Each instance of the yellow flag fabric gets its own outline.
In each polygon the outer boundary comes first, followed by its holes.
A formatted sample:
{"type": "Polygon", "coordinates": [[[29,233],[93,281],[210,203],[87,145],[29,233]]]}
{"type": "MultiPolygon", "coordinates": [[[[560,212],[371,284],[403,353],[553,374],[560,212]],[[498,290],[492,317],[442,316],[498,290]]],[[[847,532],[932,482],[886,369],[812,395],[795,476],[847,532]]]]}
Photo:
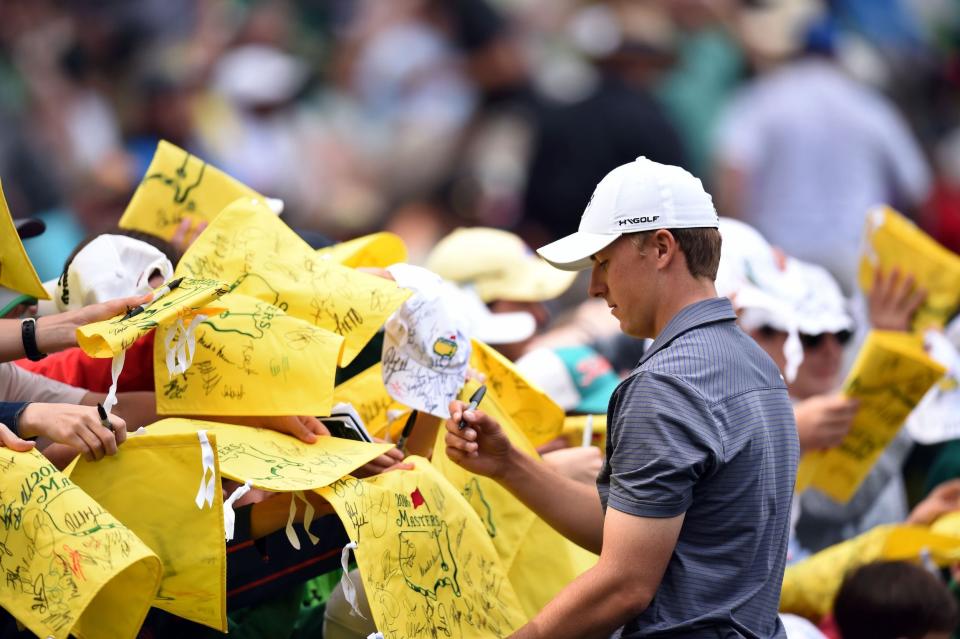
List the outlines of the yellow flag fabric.
{"type": "Polygon", "coordinates": [[[817,469],[825,451],[813,450],[802,454],[798,466],[795,487],[795,492],[799,494],[809,488],[816,475],[817,469]]]}
{"type": "Polygon", "coordinates": [[[154,373],[158,414],[205,415],[328,415],[331,409],[337,363],[343,344],[342,337],[287,314],[278,308],[258,299],[230,292],[216,303],[225,310],[200,322],[195,329],[195,353],[192,364],[185,372],[170,374],[166,353],[177,345],[177,339],[167,345],[167,332],[174,328],[162,329],[154,343],[154,373]]]}
{"type": "Polygon", "coordinates": [[[211,312],[206,306],[227,291],[218,280],[184,278],[177,288],[147,304],[143,312],[125,319],[123,314],[107,320],[86,325],[77,329],[77,338],[78,344],[88,356],[96,358],[112,357],[124,351],[138,339],[161,325],[172,323],[179,319],[187,319],[199,312],[211,312]]]}
{"type": "Polygon", "coordinates": [[[136,636],[159,586],[161,575],[161,561],[139,538],[36,451],[18,453],[0,448],[0,564],[5,576],[5,585],[0,590],[0,605],[37,636],[64,639],[72,633],[85,639],[131,638],[136,636]]]}
{"type": "Polygon", "coordinates": [[[317,255],[324,260],[330,260],[345,266],[354,268],[361,267],[371,267],[384,268],[393,264],[407,261],[407,249],[402,239],[395,234],[388,232],[378,232],[317,250],[317,255]]]}
{"type": "Polygon", "coordinates": [[[912,274],[916,286],[927,291],[926,299],[914,315],[913,330],[920,331],[930,327],[942,328],[960,305],[960,257],[939,244],[909,220],[889,207],[881,207],[870,212],[867,217],[866,230],[866,251],[860,261],[859,280],[861,288],[868,293],[872,290],[875,269],[879,266],[886,275],[895,267],[903,274],[912,274]]]}
{"type": "Polygon", "coordinates": [[[39,278],[28,256],[19,237],[1,187],[0,188],[0,285],[14,291],[40,299],[46,300],[50,299],[39,278]]]}
{"type": "Polygon", "coordinates": [[[402,423],[402,414],[409,413],[410,409],[396,401],[388,394],[383,383],[382,364],[378,363],[335,387],[333,394],[333,403],[346,402],[352,404],[363,421],[369,433],[382,438],[390,421],[388,411],[395,411],[396,418],[393,423],[402,423]]]}
{"type": "Polygon", "coordinates": [[[131,435],[116,456],[108,456],[95,463],[81,458],[69,478],[131,530],[159,556],[163,566],[163,577],[153,605],[177,616],[226,632],[226,564],[223,515],[223,499],[215,449],[215,436],[209,435],[206,452],[197,435],[131,435]],[[204,464],[203,453],[208,452],[208,462],[204,464]],[[198,492],[203,493],[198,507],[198,492]]]}
{"type": "Polygon", "coordinates": [[[391,448],[390,444],[367,443],[333,437],[320,437],[315,444],[304,443],[291,436],[270,430],[245,426],[178,418],[167,418],[146,428],[149,434],[196,433],[199,429],[215,435],[220,469],[223,476],[242,482],[250,481],[254,487],[274,491],[300,491],[323,487],[361,467],[391,448]]]}
{"type": "Polygon", "coordinates": [[[956,537],[960,537],[960,511],[954,511],[946,514],[938,518],[931,526],[931,531],[938,534],[956,537]]]}
{"type": "Polygon", "coordinates": [[[317,257],[314,251],[262,203],[245,199],[228,206],[194,242],[178,264],[176,271],[177,276],[216,278],[231,284],[231,291],[257,298],[280,308],[290,315],[342,336],[345,341],[340,366],[348,364],[410,294],[390,280],[363,273],[317,257]]]}
{"type": "Polygon", "coordinates": [[[859,400],[859,407],[849,432],[839,445],[820,454],[810,485],[825,493],[837,502],[845,503],[852,497],[889,442],[894,438],[909,414],[926,393],[946,372],[944,367],[925,354],[920,336],[897,332],[872,331],[867,337],[843,387],[844,395],[859,400]]]}
{"type": "MultiPolygon", "coordinates": [[[[469,473],[446,456],[444,439],[446,431],[441,428],[436,439],[432,461],[437,468],[466,499],[483,522],[495,546],[525,613],[531,618],[565,586],[595,562],[596,556],[581,549],[558,533],[494,480],[469,473]],[[542,568],[546,565],[550,568],[546,571],[542,568]]],[[[540,458],[535,449],[504,408],[488,380],[488,391],[478,408],[497,421],[515,446],[532,457],[540,458]]],[[[460,394],[463,401],[478,385],[471,380],[460,394]]]]}
{"type": "Polygon", "coordinates": [[[209,164],[168,142],[161,140],[146,172],[119,222],[119,227],[147,232],[170,241],[183,219],[189,219],[191,234],[195,231],[198,224],[204,221],[210,222],[229,204],[241,197],[264,199],[260,194],[209,164]]]}
{"type": "Polygon", "coordinates": [[[939,565],[944,566],[960,558],[960,538],[936,534],[924,526],[890,525],[876,527],[854,538],[825,549],[806,559],[786,568],[781,594],[780,611],[799,615],[817,621],[831,610],[835,596],[846,574],[857,567],[877,560],[919,560],[924,553],[929,553],[929,557],[939,565]]]}
{"type": "Polygon", "coordinates": [[[443,636],[453,639],[485,639],[508,636],[527,621],[482,524],[460,495],[425,459],[413,456],[407,460],[415,465],[415,470],[384,473],[364,480],[345,478],[318,492],[333,505],[351,539],[357,542],[355,556],[377,629],[391,639],[408,639],[443,636]]]}
{"type": "MultiPolygon", "coordinates": [[[[563,424],[562,434],[568,445],[572,447],[577,446],[581,446],[583,442],[583,435],[588,415],[570,415],[565,418],[563,424]]],[[[599,447],[601,451],[605,451],[606,447],[606,435],[607,433],[606,414],[597,414],[592,416],[592,445],[599,447]]]]}
{"type": "Polygon", "coordinates": [[[484,375],[488,389],[495,391],[501,406],[532,443],[537,447],[561,435],[565,415],[564,410],[543,391],[527,380],[509,360],[491,347],[477,340],[470,340],[473,346],[470,361],[470,366],[484,375]]]}

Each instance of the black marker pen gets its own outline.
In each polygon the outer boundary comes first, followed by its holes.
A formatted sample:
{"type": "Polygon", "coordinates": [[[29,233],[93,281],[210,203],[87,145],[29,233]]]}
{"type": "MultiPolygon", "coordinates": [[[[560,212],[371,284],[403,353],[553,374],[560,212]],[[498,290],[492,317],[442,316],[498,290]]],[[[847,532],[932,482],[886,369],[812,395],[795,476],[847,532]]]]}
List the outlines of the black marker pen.
{"type": "Polygon", "coordinates": [[[98,413],[101,425],[106,428],[112,432],[114,432],[114,428],[108,417],[106,411],[101,403],[98,403],[97,406],[98,413]]]}
{"type": "MultiPolygon", "coordinates": [[[[470,398],[469,405],[464,409],[463,414],[467,411],[472,411],[476,409],[483,398],[487,390],[485,385],[480,385],[470,398]]],[[[462,414],[458,427],[461,430],[465,428],[467,424],[462,414]]]]}
{"type": "Polygon", "coordinates": [[[405,453],[405,444],[412,431],[419,412],[416,410],[412,410],[402,430],[401,435],[398,441],[397,446],[398,449],[405,453]]]}
{"type": "Polygon", "coordinates": [[[151,301],[146,305],[140,305],[133,308],[129,309],[122,319],[126,320],[143,312],[149,304],[151,304],[178,287],[184,278],[182,277],[173,280],[156,291],[151,301]]]}

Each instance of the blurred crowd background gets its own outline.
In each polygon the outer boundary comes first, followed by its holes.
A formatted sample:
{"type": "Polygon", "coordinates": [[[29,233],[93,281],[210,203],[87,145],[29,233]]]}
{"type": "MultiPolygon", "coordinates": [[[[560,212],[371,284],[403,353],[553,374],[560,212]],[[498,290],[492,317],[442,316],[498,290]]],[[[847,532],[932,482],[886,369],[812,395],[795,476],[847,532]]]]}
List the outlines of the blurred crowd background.
{"type": "Polygon", "coordinates": [[[685,167],[702,179],[724,215],[745,219],[792,255],[828,266],[849,294],[865,208],[884,200],[900,209],[955,252],[960,244],[960,4],[944,0],[35,0],[3,0],[0,7],[0,177],[14,216],[43,217],[49,231],[26,245],[42,278],[56,277],[68,252],[86,235],[115,225],[162,137],[187,149],[266,195],[285,200],[287,223],[340,239],[386,228],[406,239],[414,262],[457,225],[483,225],[513,230],[535,246],[573,231],[594,186],[607,171],[640,155],[685,167]]]}

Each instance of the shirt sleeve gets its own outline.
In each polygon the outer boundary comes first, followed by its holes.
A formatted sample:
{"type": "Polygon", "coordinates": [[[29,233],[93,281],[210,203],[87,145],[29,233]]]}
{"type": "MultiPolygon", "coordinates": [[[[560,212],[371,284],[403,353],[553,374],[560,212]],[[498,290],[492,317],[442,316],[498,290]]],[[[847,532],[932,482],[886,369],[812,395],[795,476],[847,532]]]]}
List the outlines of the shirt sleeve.
{"type": "Polygon", "coordinates": [[[29,402],[0,402],[0,422],[6,425],[14,434],[19,435],[17,424],[19,415],[29,402]]]}
{"type": "Polygon", "coordinates": [[[0,363],[0,397],[7,401],[23,401],[57,403],[78,404],[87,392],[86,390],[65,384],[25,370],[9,362],[0,363]]]}
{"type": "Polygon", "coordinates": [[[620,388],[622,395],[616,403],[612,418],[610,468],[610,486],[607,505],[630,515],[663,518],[676,516],[686,512],[692,503],[694,490],[701,478],[711,473],[722,454],[722,446],[714,418],[702,396],[687,384],[669,375],[645,371],[637,374],[620,388]]]}

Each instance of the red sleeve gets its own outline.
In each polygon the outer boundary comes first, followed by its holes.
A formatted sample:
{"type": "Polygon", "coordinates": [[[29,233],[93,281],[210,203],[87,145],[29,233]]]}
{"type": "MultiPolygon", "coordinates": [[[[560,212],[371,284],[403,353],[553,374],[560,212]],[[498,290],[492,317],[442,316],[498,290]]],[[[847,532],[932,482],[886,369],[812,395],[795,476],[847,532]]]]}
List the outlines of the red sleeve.
{"type": "MultiPolygon", "coordinates": [[[[111,383],[111,358],[90,358],[79,348],[71,348],[48,356],[37,363],[24,358],[14,363],[27,370],[58,381],[95,392],[107,393],[111,383]]],[[[127,351],[123,368],[118,381],[118,392],[141,391],[154,391],[153,358],[154,330],[133,343],[127,351]]]]}

